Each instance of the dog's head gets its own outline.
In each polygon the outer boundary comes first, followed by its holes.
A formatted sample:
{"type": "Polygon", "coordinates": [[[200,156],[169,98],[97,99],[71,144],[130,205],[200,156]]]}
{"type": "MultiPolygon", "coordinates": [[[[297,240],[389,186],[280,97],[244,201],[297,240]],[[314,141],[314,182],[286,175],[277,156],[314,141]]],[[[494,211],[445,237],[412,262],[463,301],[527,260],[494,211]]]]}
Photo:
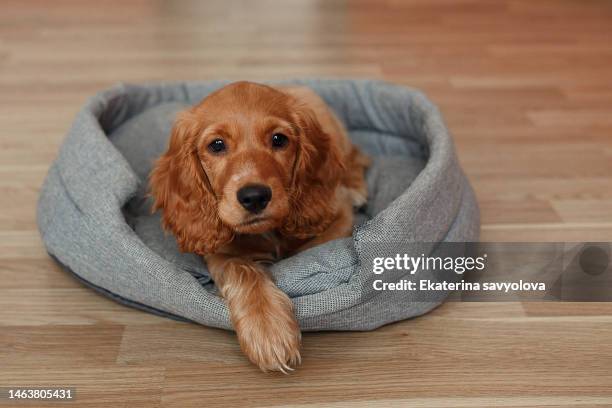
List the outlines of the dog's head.
{"type": "Polygon", "coordinates": [[[231,241],[235,234],[257,234],[276,229],[288,237],[305,238],[324,232],[335,216],[334,195],[343,170],[339,147],[322,129],[313,111],[293,96],[268,86],[246,82],[237,82],[224,87],[208,96],[198,105],[180,115],[175,123],[167,152],[157,161],[150,178],[151,193],[154,199],[154,210],[163,209],[163,226],[174,233],[182,250],[202,254],[215,252],[219,247],[231,241]]]}

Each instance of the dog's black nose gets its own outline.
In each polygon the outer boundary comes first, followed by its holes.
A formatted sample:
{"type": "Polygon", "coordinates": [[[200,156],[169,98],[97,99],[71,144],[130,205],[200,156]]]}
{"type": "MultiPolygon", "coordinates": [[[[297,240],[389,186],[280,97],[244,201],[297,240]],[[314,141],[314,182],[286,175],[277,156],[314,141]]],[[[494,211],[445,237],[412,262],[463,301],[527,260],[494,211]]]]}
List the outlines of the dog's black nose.
{"type": "Polygon", "coordinates": [[[261,212],[267,205],[271,199],[272,193],[271,189],[267,186],[256,184],[248,185],[239,189],[237,193],[237,198],[240,204],[248,211],[254,214],[261,212]]]}

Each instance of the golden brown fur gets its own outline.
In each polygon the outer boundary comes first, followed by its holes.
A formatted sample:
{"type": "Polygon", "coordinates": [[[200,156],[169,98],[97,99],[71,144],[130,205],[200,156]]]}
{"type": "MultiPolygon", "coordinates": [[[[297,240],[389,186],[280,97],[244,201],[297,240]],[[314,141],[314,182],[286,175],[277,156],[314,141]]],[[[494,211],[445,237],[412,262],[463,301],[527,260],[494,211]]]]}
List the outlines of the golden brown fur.
{"type": "Polygon", "coordinates": [[[273,261],[326,241],[350,235],[352,227],[353,205],[362,205],[367,197],[363,172],[369,162],[349,140],[342,126],[320,97],[306,87],[275,88],[248,82],[237,82],[222,88],[179,116],[173,128],[168,150],[157,162],[150,178],[151,193],[154,199],[154,210],[163,209],[163,226],[175,235],[182,251],[193,252],[204,256],[211,274],[227,304],[242,349],[250,360],[265,371],[285,371],[300,361],[300,331],[293,312],[292,303],[285,293],[278,289],[262,264],[273,261]],[[272,195],[262,209],[250,210],[237,198],[245,186],[265,186],[272,195]]]}

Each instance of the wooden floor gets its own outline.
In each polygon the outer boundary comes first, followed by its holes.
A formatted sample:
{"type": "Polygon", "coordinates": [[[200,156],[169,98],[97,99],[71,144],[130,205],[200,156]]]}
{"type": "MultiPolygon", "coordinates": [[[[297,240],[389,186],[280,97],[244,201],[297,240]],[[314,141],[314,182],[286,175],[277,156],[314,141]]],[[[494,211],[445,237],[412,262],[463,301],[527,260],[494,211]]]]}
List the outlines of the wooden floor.
{"type": "Polygon", "coordinates": [[[35,225],[35,204],[40,184],[75,113],[89,95],[118,81],[231,78],[272,79],[308,76],[378,78],[421,88],[439,104],[456,139],[460,159],[476,189],[482,211],[482,240],[559,241],[612,240],[612,1],[451,1],[344,1],[266,0],[262,2],[198,1],[0,1],[0,386],[76,386],[78,407],[306,406],[329,407],[360,406],[480,407],[499,406],[612,406],[612,304],[450,303],[421,318],[392,325],[370,333],[318,333],[305,335],[302,367],[290,376],[262,374],[244,360],[231,333],[174,322],[122,307],[84,288],[56,267],[43,250],[35,225]]]}

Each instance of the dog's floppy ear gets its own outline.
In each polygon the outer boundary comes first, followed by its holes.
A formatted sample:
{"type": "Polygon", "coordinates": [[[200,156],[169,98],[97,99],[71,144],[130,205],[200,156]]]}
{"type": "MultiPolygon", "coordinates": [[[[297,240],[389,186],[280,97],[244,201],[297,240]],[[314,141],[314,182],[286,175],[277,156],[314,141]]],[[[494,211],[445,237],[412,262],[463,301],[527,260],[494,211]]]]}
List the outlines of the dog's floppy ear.
{"type": "Polygon", "coordinates": [[[290,203],[291,207],[289,216],[281,231],[284,235],[300,238],[308,238],[324,232],[335,218],[337,212],[335,194],[338,185],[345,170],[341,155],[340,148],[335,141],[340,138],[332,138],[324,132],[314,112],[307,105],[299,104],[293,110],[294,122],[298,130],[298,146],[294,168],[290,203]]]}
{"type": "Polygon", "coordinates": [[[201,164],[197,151],[197,138],[203,130],[192,111],[186,111],[177,118],[171,134],[168,151],[158,159],[150,176],[150,193],[154,200],[153,211],[162,210],[162,222],[164,229],[171,231],[176,237],[180,250],[184,252],[193,252],[201,255],[213,253],[222,245],[233,239],[233,233],[218,217],[217,202],[201,164]]]}

